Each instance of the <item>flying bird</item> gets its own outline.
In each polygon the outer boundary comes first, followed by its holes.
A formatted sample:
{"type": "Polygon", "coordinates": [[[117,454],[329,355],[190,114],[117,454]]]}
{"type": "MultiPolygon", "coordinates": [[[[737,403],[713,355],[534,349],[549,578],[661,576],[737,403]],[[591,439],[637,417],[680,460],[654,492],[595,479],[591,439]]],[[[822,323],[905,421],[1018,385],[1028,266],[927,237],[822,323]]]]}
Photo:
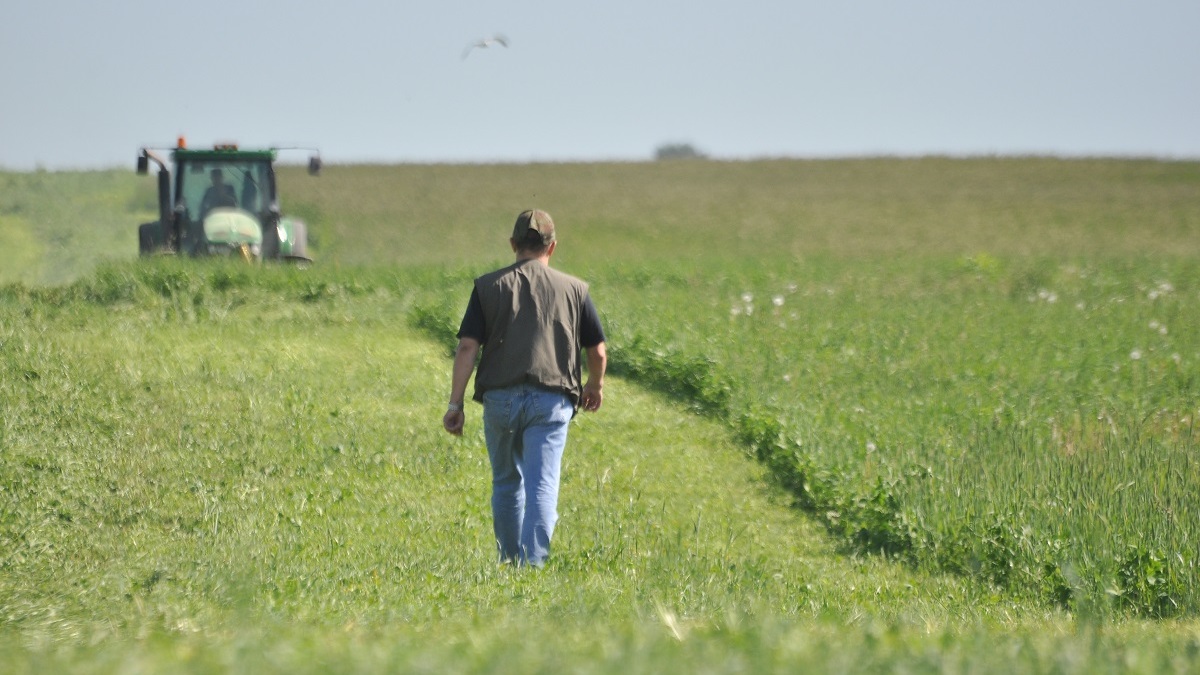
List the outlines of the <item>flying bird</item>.
{"type": "Polygon", "coordinates": [[[473,49],[484,49],[496,45],[507,48],[509,43],[505,36],[497,34],[491,37],[478,40],[468,45],[464,50],[461,58],[466,59],[473,49]]]}

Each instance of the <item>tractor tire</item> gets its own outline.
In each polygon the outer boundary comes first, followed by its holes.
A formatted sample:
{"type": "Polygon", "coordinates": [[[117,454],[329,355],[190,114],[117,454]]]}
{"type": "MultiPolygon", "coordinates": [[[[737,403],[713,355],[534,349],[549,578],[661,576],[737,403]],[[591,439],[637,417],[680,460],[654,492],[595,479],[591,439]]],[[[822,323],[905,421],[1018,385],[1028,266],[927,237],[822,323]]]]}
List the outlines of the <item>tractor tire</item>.
{"type": "Polygon", "coordinates": [[[290,220],[291,240],[289,251],[283,257],[286,261],[305,267],[311,264],[312,260],[307,251],[307,228],[305,222],[298,220],[290,220]]]}
{"type": "Polygon", "coordinates": [[[139,225],[139,254],[143,256],[151,255],[161,250],[165,244],[165,239],[162,234],[162,228],[160,222],[152,222],[139,225]]]}

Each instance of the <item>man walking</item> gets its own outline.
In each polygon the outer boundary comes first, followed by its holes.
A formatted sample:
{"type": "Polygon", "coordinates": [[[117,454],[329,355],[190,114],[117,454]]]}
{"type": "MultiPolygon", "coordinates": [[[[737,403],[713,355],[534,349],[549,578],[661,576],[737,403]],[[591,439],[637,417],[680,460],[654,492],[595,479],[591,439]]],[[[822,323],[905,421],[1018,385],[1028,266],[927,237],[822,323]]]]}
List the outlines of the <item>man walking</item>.
{"type": "Polygon", "coordinates": [[[577,409],[594,412],[601,407],[603,380],[607,361],[604,334],[585,282],[551,268],[549,262],[557,247],[554,223],[544,210],[527,210],[518,215],[510,241],[516,263],[477,278],[458,335],[449,407],[442,421],[447,432],[461,436],[465,420],[464,401],[466,388],[481,349],[473,399],[482,402],[485,439],[492,469],[492,505],[495,536],[501,560],[540,567],[546,561],[556,520],[561,464],[569,423],[577,409]],[[582,383],[580,351],[586,352],[588,380],[582,383]]]}

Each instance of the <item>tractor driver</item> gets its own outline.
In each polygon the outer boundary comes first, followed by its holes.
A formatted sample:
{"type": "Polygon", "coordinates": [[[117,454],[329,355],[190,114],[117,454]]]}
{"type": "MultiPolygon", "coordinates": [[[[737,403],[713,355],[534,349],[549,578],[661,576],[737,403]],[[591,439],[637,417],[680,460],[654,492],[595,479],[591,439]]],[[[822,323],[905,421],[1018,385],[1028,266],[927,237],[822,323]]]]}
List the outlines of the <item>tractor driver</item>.
{"type": "Polygon", "coordinates": [[[237,207],[237,201],[234,186],[224,183],[223,171],[218,168],[213,168],[210,173],[212,184],[205,193],[200,206],[200,213],[202,220],[212,208],[221,207],[237,207]]]}

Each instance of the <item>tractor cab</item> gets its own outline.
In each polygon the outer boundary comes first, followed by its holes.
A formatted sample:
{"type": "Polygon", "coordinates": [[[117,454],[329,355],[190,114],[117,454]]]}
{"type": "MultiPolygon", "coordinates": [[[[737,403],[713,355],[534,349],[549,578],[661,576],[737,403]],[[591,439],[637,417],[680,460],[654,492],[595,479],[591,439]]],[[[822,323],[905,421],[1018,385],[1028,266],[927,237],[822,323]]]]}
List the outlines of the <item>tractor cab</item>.
{"type": "MultiPolygon", "coordinates": [[[[179,145],[172,150],[173,180],[166,163],[149,149],[143,149],[138,162],[138,173],[148,173],[150,160],[159,164],[160,221],[141,225],[139,232],[139,248],[143,255],[154,253],[183,253],[194,256],[235,255],[250,260],[277,258],[308,261],[306,228],[303,222],[283,216],[280,211],[274,169],[276,150],[241,150],[232,144],[217,145],[210,149],[188,149],[181,138],[179,145]]],[[[317,174],[320,168],[320,158],[312,157],[309,166],[310,173],[317,174]]]]}
{"type": "Polygon", "coordinates": [[[264,225],[271,223],[279,213],[271,213],[270,204],[274,203],[274,176],[270,159],[226,153],[181,154],[176,151],[176,165],[175,208],[185,225],[181,233],[180,249],[193,254],[225,255],[236,252],[261,258],[265,235],[264,225]]]}

